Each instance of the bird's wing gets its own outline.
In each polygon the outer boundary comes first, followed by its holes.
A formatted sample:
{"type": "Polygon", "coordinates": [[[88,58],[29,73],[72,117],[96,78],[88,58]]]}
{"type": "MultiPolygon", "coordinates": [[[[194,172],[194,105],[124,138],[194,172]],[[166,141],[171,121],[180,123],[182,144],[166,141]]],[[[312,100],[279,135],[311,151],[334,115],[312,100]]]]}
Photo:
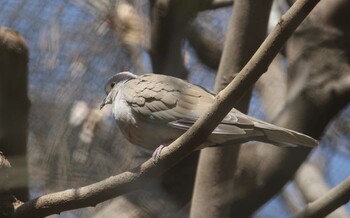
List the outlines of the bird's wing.
{"type": "MultiPolygon", "coordinates": [[[[154,122],[166,124],[172,127],[185,130],[189,129],[193,124],[210,106],[214,101],[214,95],[200,86],[193,85],[177,78],[162,75],[152,74],[148,74],[129,81],[125,85],[123,89],[124,98],[133,110],[134,114],[150,122],[154,122]]],[[[212,133],[217,134],[244,134],[247,127],[249,129],[254,127],[254,123],[237,113],[230,112],[212,133]]]]}
{"type": "MultiPolygon", "coordinates": [[[[214,134],[233,135],[240,134],[244,134],[247,132],[245,131],[250,131],[254,129],[254,123],[250,120],[248,119],[246,115],[239,113],[235,113],[235,109],[233,109],[223,120],[214,130],[212,133],[214,134]]],[[[183,119],[179,119],[181,120],[177,120],[170,123],[171,126],[185,130],[189,129],[194,123],[197,120],[183,119]]]]}

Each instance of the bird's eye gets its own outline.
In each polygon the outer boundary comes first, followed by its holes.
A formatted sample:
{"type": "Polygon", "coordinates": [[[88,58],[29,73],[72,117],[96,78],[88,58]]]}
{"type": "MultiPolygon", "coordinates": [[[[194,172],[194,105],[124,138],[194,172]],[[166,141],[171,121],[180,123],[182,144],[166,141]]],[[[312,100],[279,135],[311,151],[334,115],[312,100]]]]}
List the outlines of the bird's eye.
{"type": "Polygon", "coordinates": [[[112,82],[110,86],[111,86],[112,89],[116,84],[115,82],[114,82],[112,82]]]}

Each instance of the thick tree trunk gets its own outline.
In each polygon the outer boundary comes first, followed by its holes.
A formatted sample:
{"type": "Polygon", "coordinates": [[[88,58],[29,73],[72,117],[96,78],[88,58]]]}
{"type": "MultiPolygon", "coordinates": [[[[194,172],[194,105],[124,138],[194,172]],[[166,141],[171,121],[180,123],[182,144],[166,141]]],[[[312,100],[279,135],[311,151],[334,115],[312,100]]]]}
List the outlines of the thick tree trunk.
{"type": "MultiPolygon", "coordinates": [[[[265,38],[270,9],[272,2],[271,0],[261,1],[252,1],[240,0],[235,2],[233,13],[226,39],[225,45],[217,76],[215,88],[217,92],[223,89],[245,65],[265,38]],[[255,21],[259,21],[258,26],[255,21]]],[[[230,203],[233,190],[233,176],[239,150],[239,145],[233,145],[215,148],[208,148],[201,151],[200,157],[198,165],[194,192],[192,200],[191,217],[230,217],[230,203]]],[[[251,91],[246,89],[246,93],[237,104],[236,108],[243,112],[247,112],[251,91]]]]}
{"type": "Polygon", "coordinates": [[[0,30],[0,149],[8,159],[12,167],[8,172],[8,177],[0,177],[0,195],[7,192],[15,196],[22,201],[28,200],[28,177],[26,148],[27,138],[27,130],[29,106],[29,102],[27,94],[28,52],[27,46],[22,36],[10,29],[2,28],[0,30]]]}

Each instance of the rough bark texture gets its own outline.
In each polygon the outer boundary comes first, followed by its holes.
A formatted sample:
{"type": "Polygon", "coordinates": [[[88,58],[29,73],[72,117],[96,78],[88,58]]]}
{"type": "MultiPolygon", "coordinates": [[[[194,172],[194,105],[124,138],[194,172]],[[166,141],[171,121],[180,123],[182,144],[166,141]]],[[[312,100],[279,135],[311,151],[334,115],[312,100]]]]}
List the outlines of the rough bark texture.
{"type": "MultiPolygon", "coordinates": [[[[222,57],[218,71],[215,88],[217,93],[223,89],[243,67],[249,60],[265,37],[269,15],[270,7],[273,1],[249,1],[244,0],[235,2],[233,13],[226,39],[222,57]],[[258,19],[259,25],[255,24],[258,19]]],[[[239,145],[214,148],[208,148],[201,151],[200,157],[198,165],[194,192],[192,200],[191,217],[230,217],[230,203],[233,190],[233,176],[239,150],[239,145]]],[[[246,89],[246,95],[236,104],[236,108],[243,112],[247,112],[251,91],[246,89]]]]}
{"type": "Polygon", "coordinates": [[[27,120],[29,109],[29,101],[27,95],[28,51],[27,46],[22,36],[8,28],[1,28],[0,31],[0,150],[8,159],[12,166],[8,173],[8,177],[4,176],[0,176],[0,195],[8,192],[15,196],[19,199],[23,201],[28,199],[28,175],[26,157],[27,127],[27,120]]]}
{"type": "MultiPolygon", "coordinates": [[[[349,46],[347,33],[332,25],[328,25],[319,22],[329,11],[323,11],[319,9],[333,9],[332,4],[339,4],[339,2],[323,1],[321,5],[295,34],[289,42],[287,49],[288,57],[291,63],[288,75],[288,87],[286,104],[284,110],[276,117],[275,124],[308,134],[319,139],[327,123],[350,101],[349,56],[349,46]]],[[[280,190],[287,181],[292,178],[295,172],[311,150],[299,148],[295,149],[271,147],[260,145],[256,147],[244,146],[241,150],[235,184],[240,193],[235,193],[232,209],[235,215],[239,217],[247,217],[280,190]]],[[[334,13],[333,15],[346,20],[347,14],[334,13]]]]}

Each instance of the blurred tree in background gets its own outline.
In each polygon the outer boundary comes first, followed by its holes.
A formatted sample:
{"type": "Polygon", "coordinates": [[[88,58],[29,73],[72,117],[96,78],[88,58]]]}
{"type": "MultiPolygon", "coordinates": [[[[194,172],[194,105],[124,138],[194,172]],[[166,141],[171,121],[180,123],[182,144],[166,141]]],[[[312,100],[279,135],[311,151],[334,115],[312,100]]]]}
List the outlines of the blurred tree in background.
{"type": "MultiPolygon", "coordinates": [[[[126,70],[139,74],[154,72],[179,77],[213,90],[224,46],[226,32],[232,32],[243,41],[236,45],[237,56],[229,56],[236,64],[217,79],[215,89],[227,84],[249,59],[270,29],[290,6],[293,1],[261,1],[264,7],[254,6],[254,1],[239,1],[209,0],[202,1],[168,0],[119,0],[78,0],[48,1],[0,0],[0,25],[15,30],[24,37],[23,50],[29,49],[29,61],[27,66],[26,52],[18,53],[26,56],[8,67],[6,43],[0,42],[0,149],[13,166],[5,172],[0,160],[1,184],[13,183],[12,192],[19,200],[26,201],[26,165],[21,165],[27,157],[30,199],[44,194],[89,184],[135,167],[149,158],[151,153],[127,142],[123,137],[111,116],[110,110],[106,109],[100,111],[98,106],[105,94],[103,90],[105,81],[115,73],[126,70]],[[233,4],[233,20],[243,11],[248,13],[247,17],[230,22],[233,4]],[[3,78],[21,74],[24,80],[16,78],[11,82],[3,78]],[[21,180],[11,176],[11,171],[20,172],[21,180]],[[29,105],[26,96],[30,98],[30,111],[27,119],[29,105]],[[22,181],[19,188],[15,185],[18,180],[22,181]],[[14,155],[9,148],[20,153],[14,155]],[[17,187],[22,194],[14,192],[17,187]],[[7,123],[16,123],[15,128],[7,123]],[[267,27],[268,14],[271,19],[267,27]],[[12,138],[8,140],[8,131],[12,138]],[[19,143],[10,140],[17,139],[19,143]]],[[[221,198],[229,200],[229,217],[292,217],[304,207],[350,176],[349,118],[350,80],[350,68],[349,19],[350,3],[345,0],[324,0],[314,10],[293,35],[252,91],[252,97],[246,96],[246,104],[250,102],[249,113],[254,116],[310,135],[320,140],[320,146],[313,150],[294,148],[282,148],[254,142],[243,145],[238,152],[238,159],[230,171],[221,172],[233,175],[225,182],[233,185],[232,192],[221,198]]],[[[195,152],[160,178],[155,178],[148,187],[92,207],[61,213],[61,217],[188,217],[194,188],[199,152],[195,152]]],[[[350,204],[336,210],[328,217],[349,217],[350,204]]],[[[192,206],[205,213],[210,209],[204,204],[192,206]]],[[[216,187],[227,187],[219,182],[216,187]]],[[[212,203],[212,198],[203,201],[212,203]]]]}

